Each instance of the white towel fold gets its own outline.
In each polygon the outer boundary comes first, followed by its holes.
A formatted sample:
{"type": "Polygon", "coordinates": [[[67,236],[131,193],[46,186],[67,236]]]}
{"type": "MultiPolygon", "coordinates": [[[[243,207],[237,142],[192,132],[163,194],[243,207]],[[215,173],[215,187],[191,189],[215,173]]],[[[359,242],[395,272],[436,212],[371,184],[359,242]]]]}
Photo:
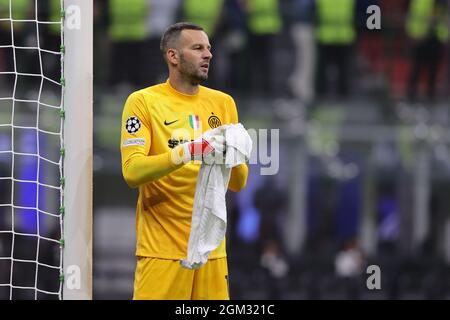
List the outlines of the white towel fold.
{"type": "Polygon", "coordinates": [[[181,261],[182,266],[189,269],[197,269],[206,263],[211,252],[215,250],[220,244],[225,236],[227,225],[227,218],[225,196],[227,190],[232,168],[247,161],[250,157],[252,146],[252,140],[242,124],[235,125],[225,125],[215,129],[220,134],[224,135],[226,143],[226,152],[225,163],[208,165],[204,162],[201,166],[200,171],[198,176],[192,215],[191,228],[188,246],[187,259],[181,261]]]}

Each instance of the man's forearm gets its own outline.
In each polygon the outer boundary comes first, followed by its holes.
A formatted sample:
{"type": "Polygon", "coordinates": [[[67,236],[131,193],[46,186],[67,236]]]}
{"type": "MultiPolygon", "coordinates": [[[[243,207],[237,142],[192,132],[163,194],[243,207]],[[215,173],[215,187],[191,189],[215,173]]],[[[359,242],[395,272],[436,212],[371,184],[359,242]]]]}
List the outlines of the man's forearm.
{"type": "Polygon", "coordinates": [[[231,175],[228,187],[231,191],[235,192],[239,192],[241,190],[246,186],[248,174],[248,167],[246,164],[242,164],[232,169],[231,175]]]}
{"type": "Polygon", "coordinates": [[[123,175],[128,185],[134,188],[158,179],[170,173],[183,166],[184,162],[175,163],[172,154],[176,150],[173,150],[163,154],[150,156],[136,156],[129,159],[123,164],[123,175]]]}

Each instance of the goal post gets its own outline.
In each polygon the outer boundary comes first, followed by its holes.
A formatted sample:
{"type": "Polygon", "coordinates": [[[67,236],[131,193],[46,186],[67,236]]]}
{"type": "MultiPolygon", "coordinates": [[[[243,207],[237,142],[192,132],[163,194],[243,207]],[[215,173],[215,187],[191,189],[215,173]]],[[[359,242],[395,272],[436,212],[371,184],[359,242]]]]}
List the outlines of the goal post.
{"type": "Polygon", "coordinates": [[[92,174],[93,146],[93,0],[0,0],[0,299],[92,299],[92,174]]]}
{"type": "Polygon", "coordinates": [[[64,133],[64,176],[65,180],[64,197],[64,243],[63,264],[64,276],[63,299],[92,299],[92,191],[93,171],[92,167],[93,157],[93,0],[64,0],[64,22],[63,35],[65,52],[63,56],[64,74],[63,78],[65,85],[63,97],[65,110],[64,133]]]}

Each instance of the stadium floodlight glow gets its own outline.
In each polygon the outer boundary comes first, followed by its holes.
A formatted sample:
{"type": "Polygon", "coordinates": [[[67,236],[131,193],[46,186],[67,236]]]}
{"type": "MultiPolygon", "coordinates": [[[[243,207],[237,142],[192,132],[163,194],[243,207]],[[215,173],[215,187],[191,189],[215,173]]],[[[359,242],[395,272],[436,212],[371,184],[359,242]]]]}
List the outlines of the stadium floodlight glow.
{"type": "Polygon", "coordinates": [[[92,11],[93,1],[79,0],[49,0],[48,15],[43,14],[43,0],[18,1],[14,0],[0,0],[0,27],[10,29],[10,40],[0,39],[0,50],[5,62],[0,70],[0,181],[0,299],[92,299],[92,39],[92,11]],[[58,46],[47,46],[58,42],[58,46]]]}

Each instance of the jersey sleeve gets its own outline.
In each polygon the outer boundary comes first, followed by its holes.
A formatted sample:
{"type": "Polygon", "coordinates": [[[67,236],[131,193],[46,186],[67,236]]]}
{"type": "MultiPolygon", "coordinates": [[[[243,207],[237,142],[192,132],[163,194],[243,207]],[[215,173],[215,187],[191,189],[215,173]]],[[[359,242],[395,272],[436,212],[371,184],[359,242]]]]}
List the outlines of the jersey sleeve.
{"type": "MultiPolygon", "coordinates": [[[[236,192],[242,190],[245,186],[247,181],[248,175],[248,166],[245,164],[241,164],[241,165],[234,167],[231,172],[231,175],[228,187],[231,191],[236,192]]],[[[230,113],[230,123],[235,124],[239,123],[236,104],[233,98],[229,95],[229,102],[228,109],[230,113]]]]}
{"type": "Polygon", "coordinates": [[[152,132],[150,115],[144,99],[139,93],[133,93],[128,98],[125,104],[122,117],[121,134],[121,143],[122,171],[124,178],[130,187],[137,187],[143,184],[156,180],[181,167],[183,163],[178,164],[174,163],[172,154],[175,150],[166,153],[155,155],[149,155],[151,144],[151,138],[152,132]]]}
{"type": "Polygon", "coordinates": [[[236,104],[234,100],[231,96],[228,96],[229,100],[228,105],[228,109],[230,113],[230,123],[233,124],[237,124],[238,122],[238,117],[237,108],[236,104]]]}
{"type": "Polygon", "coordinates": [[[151,144],[151,125],[150,116],[146,110],[144,98],[139,93],[133,93],[128,98],[125,104],[122,116],[121,135],[122,166],[127,161],[129,161],[133,158],[143,156],[147,156],[149,152],[151,144]]]}

